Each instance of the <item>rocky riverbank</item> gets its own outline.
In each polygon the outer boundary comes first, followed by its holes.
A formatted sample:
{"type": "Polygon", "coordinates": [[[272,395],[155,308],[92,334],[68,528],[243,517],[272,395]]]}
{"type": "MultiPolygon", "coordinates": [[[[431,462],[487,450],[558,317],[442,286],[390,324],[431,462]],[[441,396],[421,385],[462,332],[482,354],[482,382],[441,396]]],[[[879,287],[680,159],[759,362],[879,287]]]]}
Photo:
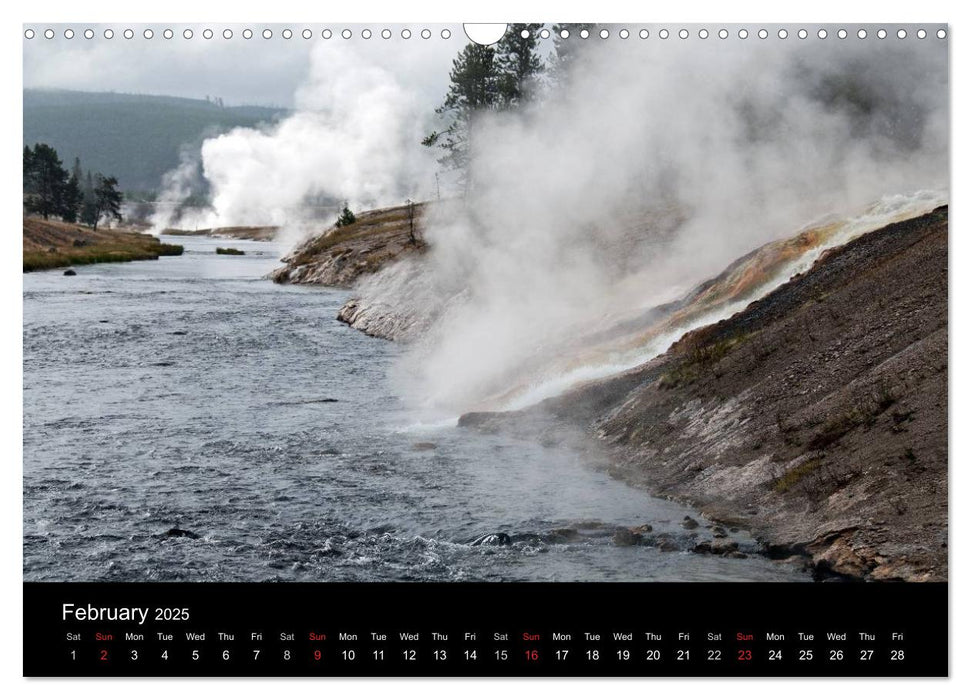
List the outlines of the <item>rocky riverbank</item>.
{"type": "MultiPolygon", "coordinates": [[[[303,243],[283,259],[284,266],[273,271],[269,277],[276,283],[315,285],[350,288],[394,262],[408,263],[419,259],[426,249],[423,237],[423,219],[429,205],[421,203],[359,213],[354,224],[331,228],[303,243]]],[[[424,327],[427,319],[421,318],[398,306],[393,308],[381,303],[376,296],[358,291],[339,311],[337,319],[367,334],[391,340],[403,340],[413,337],[424,327]]],[[[403,276],[420,273],[420,265],[402,268],[403,276]]]]}
{"type": "Polygon", "coordinates": [[[393,261],[422,252],[425,248],[421,238],[421,218],[427,205],[417,203],[412,209],[408,205],[365,212],[359,215],[354,223],[340,227],[333,227],[303,243],[283,259],[284,266],[271,273],[271,279],[278,283],[305,284],[349,288],[361,277],[379,270],[393,261]]]}
{"type": "Polygon", "coordinates": [[[168,228],[162,231],[162,235],[181,236],[202,236],[214,238],[262,241],[273,241],[280,227],[272,226],[238,226],[236,227],[226,227],[189,230],[168,228]]]}
{"type": "Polygon", "coordinates": [[[930,581],[947,580],[947,369],[947,206],[925,215],[881,228],[826,252],[811,268],[724,321],[688,333],[665,354],[626,373],[586,385],[520,412],[465,414],[460,426],[574,440],[592,435],[613,454],[612,474],[662,495],[690,503],[715,520],[752,531],[775,557],[804,556],[820,577],[930,581]]]}

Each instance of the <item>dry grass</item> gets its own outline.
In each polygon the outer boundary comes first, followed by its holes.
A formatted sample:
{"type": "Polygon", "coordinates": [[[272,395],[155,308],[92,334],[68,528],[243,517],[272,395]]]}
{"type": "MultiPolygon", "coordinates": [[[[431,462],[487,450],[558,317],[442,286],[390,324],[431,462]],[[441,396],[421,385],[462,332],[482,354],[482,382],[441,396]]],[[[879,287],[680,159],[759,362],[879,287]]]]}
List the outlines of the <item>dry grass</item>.
{"type": "MultiPolygon", "coordinates": [[[[400,206],[386,209],[370,211],[359,214],[355,222],[339,228],[335,227],[325,234],[316,238],[309,244],[298,250],[291,261],[295,265],[302,265],[312,263],[316,257],[330,249],[352,240],[361,239],[378,234],[399,233],[406,236],[409,228],[408,206],[400,206]]],[[[415,208],[416,229],[425,205],[419,203],[415,208]]]]}
{"type": "Polygon", "coordinates": [[[157,238],[149,235],[128,231],[110,229],[93,230],[83,225],[29,218],[24,218],[23,241],[23,272],[98,263],[156,259],[161,256],[183,254],[182,246],[161,243],[157,238]]]}
{"type": "Polygon", "coordinates": [[[670,389],[693,382],[701,377],[732,351],[736,347],[748,338],[747,334],[739,334],[710,343],[703,342],[704,335],[700,334],[693,336],[687,335],[685,359],[675,368],[661,376],[659,385],[660,389],[670,389]]]}

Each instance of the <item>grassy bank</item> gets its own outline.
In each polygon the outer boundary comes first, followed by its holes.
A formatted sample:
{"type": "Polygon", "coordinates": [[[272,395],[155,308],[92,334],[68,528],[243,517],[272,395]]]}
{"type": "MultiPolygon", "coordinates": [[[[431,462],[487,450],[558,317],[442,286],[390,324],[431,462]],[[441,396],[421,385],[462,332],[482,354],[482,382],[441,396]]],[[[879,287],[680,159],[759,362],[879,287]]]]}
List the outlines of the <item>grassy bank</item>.
{"type": "Polygon", "coordinates": [[[383,267],[406,255],[423,253],[425,247],[423,236],[423,217],[428,204],[420,203],[411,208],[407,205],[359,213],[355,222],[338,228],[333,226],[306,241],[282,260],[286,264],[272,273],[271,279],[279,283],[310,284],[350,288],[361,275],[375,273],[383,267]]]}
{"type": "Polygon", "coordinates": [[[153,236],[124,230],[108,229],[93,230],[87,226],[25,217],[23,229],[23,272],[107,262],[127,262],[137,260],[154,260],[161,256],[182,254],[183,246],[162,243],[153,236]]]}

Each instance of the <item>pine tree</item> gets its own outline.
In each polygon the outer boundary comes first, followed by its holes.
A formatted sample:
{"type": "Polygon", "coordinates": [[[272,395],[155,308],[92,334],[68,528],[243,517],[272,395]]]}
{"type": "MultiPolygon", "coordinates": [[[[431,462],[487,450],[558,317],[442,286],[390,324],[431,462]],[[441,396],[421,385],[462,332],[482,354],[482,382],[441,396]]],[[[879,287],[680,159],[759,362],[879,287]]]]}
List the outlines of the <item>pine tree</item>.
{"type": "Polygon", "coordinates": [[[27,192],[30,185],[29,179],[31,178],[33,170],[33,152],[29,146],[25,144],[23,154],[23,188],[24,192],[27,192]]]}
{"type": "Polygon", "coordinates": [[[537,90],[539,77],[545,68],[537,50],[539,42],[538,32],[544,25],[537,23],[529,24],[511,24],[504,35],[497,44],[496,61],[501,74],[499,87],[503,102],[507,105],[515,106],[532,98],[537,90]]]}
{"type": "Polygon", "coordinates": [[[117,179],[113,177],[106,177],[100,173],[96,173],[94,177],[94,185],[91,198],[86,200],[82,212],[82,221],[97,230],[97,226],[103,216],[108,216],[120,221],[122,219],[120,209],[122,201],[122,194],[117,189],[117,179]]]}
{"type": "Polygon", "coordinates": [[[65,208],[65,199],[68,194],[68,176],[55,149],[46,144],[35,144],[34,150],[24,147],[24,206],[29,212],[40,213],[46,221],[52,215],[63,215],[65,208]]]}
{"type": "Polygon", "coordinates": [[[336,228],[339,228],[350,225],[356,222],[356,218],[352,211],[350,210],[347,202],[345,201],[336,223],[336,228]]]}
{"type": "Polygon", "coordinates": [[[65,185],[58,213],[65,222],[73,223],[77,221],[81,212],[83,200],[83,194],[79,180],[76,173],[72,173],[71,177],[65,185]]]}
{"type": "Polygon", "coordinates": [[[445,153],[438,161],[448,167],[462,171],[467,190],[469,185],[467,174],[475,116],[480,112],[496,108],[501,102],[500,76],[496,62],[496,52],[493,47],[469,43],[453,61],[448,92],[443,103],[435,112],[450,122],[443,132],[434,132],[422,141],[423,146],[439,146],[445,153]]]}
{"type": "Polygon", "coordinates": [[[85,176],[82,188],[82,201],[80,211],[80,221],[91,226],[95,220],[95,214],[96,204],[94,190],[94,181],[92,173],[88,170],[85,176]]]}
{"type": "Polygon", "coordinates": [[[574,66],[577,59],[589,44],[584,43],[588,40],[582,39],[580,34],[585,28],[591,36],[595,34],[597,25],[589,23],[575,23],[573,24],[557,24],[553,26],[554,42],[554,51],[550,58],[550,76],[554,84],[561,85],[568,81],[570,73],[574,66]],[[570,34],[567,38],[563,38],[561,33],[565,30],[570,34]]]}

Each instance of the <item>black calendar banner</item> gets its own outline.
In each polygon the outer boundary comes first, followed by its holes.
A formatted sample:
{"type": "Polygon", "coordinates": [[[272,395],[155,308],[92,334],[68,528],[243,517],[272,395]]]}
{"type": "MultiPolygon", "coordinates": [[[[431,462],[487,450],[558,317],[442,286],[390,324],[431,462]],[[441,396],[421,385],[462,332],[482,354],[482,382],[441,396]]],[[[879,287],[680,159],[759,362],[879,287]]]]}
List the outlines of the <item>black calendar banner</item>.
{"type": "Polygon", "coordinates": [[[718,584],[462,583],[326,584],[26,583],[25,588],[25,676],[655,676],[944,676],[948,675],[947,584],[718,584]]]}

